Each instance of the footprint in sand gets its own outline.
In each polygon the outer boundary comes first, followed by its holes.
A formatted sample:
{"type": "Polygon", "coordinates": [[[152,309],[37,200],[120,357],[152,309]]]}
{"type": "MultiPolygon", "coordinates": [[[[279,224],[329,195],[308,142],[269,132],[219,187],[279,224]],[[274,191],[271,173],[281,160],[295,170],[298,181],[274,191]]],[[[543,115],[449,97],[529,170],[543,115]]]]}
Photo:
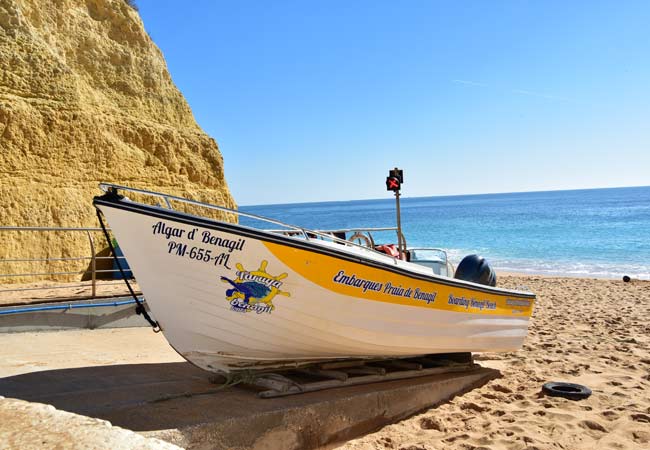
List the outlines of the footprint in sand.
{"type": "Polygon", "coordinates": [[[502,392],[505,394],[512,394],[512,389],[509,388],[500,384],[496,384],[492,385],[492,387],[495,391],[502,392]]]}
{"type": "Polygon", "coordinates": [[[617,420],[619,416],[616,412],[610,410],[606,410],[602,412],[601,411],[601,415],[607,419],[607,420],[612,421],[617,420]]]}
{"type": "Polygon", "coordinates": [[[470,435],[465,433],[455,436],[452,436],[445,439],[443,440],[446,442],[452,443],[458,440],[466,440],[470,438],[470,435]]]}
{"type": "Polygon", "coordinates": [[[483,392],[482,397],[490,400],[497,400],[501,399],[501,397],[497,395],[489,393],[484,393],[483,392]]]}
{"type": "Polygon", "coordinates": [[[376,442],[381,445],[385,448],[394,448],[394,444],[392,439],[389,437],[382,437],[376,442]]]}
{"type": "Polygon", "coordinates": [[[460,405],[460,408],[464,410],[471,410],[477,412],[484,412],[488,409],[475,403],[468,402],[460,405]]]}
{"type": "Polygon", "coordinates": [[[650,423],[650,416],[640,413],[636,413],[638,414],[632,414],[630,417],[635,421],[645,423],[650,423]]]}
{"type": "Polygon", "coordinates": [[[526,432],[526,430],[519,426],[516,425],[508,427],[504,427],[503,430],[505,431],[506,435],[510,436],[514,434],[521,435],[526,432]]]}
{"type": "Polygon", "coordinates": [[[419,424],[421,429],[426,430],[433,430],[443,432],[447,431],[446,427],[440,421],[435,418],[431,417],[425,417],[420,420],[419,424]]]}
{"type": "Polygon", "coordinates": [[[595,421],[591,420],[584,420],[579,423],[580,426],[584,428],[589,430],[598,431],[603,433],[607,433],[607,429],[601,424],[595,421]]]}
{"type": "Polygon", "coordinates": [[[640,444],[645,444],[650,443],[650,432],[647,431],[635,430],[631,432],[633,441],[640,444]]]}

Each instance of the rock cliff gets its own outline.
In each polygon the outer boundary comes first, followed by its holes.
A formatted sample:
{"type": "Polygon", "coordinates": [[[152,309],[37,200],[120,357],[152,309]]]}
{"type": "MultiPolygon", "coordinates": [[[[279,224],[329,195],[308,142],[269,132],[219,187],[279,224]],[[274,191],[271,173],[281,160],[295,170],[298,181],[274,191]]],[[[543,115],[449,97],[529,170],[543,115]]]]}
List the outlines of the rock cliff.
{"type": "MultiPolygon", "coordinates": [[[[146,32],[138,13],[124,0],[0,0],[0,225],[65,226],[98,226],[91,200],[98,192],[97,183],[104,181],[167,192],[230,207],[235,207],[224,178],[222,157],[215,141],[198,126],[187,103],[172,81],[163,56],[146,32]]],[[[71,235],[33,234],[25,235],[5,231],[0,233],[0,259],[48,256],[76,256],[89,254],[87,240],[78,239],[71,245],[71,235]]]]}

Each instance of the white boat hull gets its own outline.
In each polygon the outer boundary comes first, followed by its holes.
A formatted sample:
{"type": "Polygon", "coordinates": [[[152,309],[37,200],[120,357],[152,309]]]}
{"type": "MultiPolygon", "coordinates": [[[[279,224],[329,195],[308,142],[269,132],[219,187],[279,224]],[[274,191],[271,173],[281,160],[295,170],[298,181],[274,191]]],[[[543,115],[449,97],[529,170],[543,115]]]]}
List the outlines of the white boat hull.
{"type": "Polygon", "coordinates": [[[99,199],[94,202],[105,216],[136,277],[148,304],[169,343],[187,360],[204,369],[218,372],[285,367],[325,360],[406,356],[441,353],[518,350],[523,343],[534,302],[533,294],[503,290],[435,276],[424,268],[392,258],[331,243],[318,243],[263,232],[126,201],[112,202],[99,199]]]}

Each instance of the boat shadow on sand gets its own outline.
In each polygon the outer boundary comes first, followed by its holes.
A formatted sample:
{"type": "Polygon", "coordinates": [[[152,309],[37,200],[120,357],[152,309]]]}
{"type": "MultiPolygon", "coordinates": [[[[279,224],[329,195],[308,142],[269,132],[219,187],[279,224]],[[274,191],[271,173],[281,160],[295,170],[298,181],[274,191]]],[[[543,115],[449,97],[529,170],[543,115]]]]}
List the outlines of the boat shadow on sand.
{"type": "MultiPolygon", "coordinates": [[[[296,408],[309,408],[320,403],[354,402],[373,393],[379,393],[379,397],[390,403],[393,393],[404,388],[413,393],[409,406],[401,411],[399,419],[431,406],[431,402],[424,404],[422,390],[449,389],[453,384],[457,385],[447,397],[466,392],[500,376],[500,372],[492,369],[480,368],[470,381],[464,373],[436,375],[340,388],[269,400],[259,398],[255,389],[241,386],[224,388],[212,382],[213,375],[185,362],[152,364],[129,364],[40,371],[7,377],[0,379],[0,395],[35,402],[50,404],[58,409],[110,421],[114,425],[137,431],[180,429],[200,424],[242,420],[257,415],[296,408]]],[[[370,428],[384,424],[392,419],[384,413],[377,424],[367,424],[370,428]]]]}

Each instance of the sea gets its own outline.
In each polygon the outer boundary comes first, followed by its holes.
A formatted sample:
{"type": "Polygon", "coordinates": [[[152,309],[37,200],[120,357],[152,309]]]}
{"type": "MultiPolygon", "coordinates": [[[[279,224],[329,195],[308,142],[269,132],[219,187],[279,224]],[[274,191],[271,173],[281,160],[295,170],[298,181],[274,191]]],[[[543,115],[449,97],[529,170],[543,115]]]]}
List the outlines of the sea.
{"type": "MultiPolygon", "coordinates": [[[[604,278],[619,278],[625,275],[638,279],[650,279],[650,186],[618,188],[427,197],[404,197],[400,199],[402,228],[409,247],[438,247],[446,250],[452,263],[457,264],[466,254],[478,254],[486,258],[497,270],[522,273],[604,278]]],[[[312,229],[330,229],[393,227],[397,224],[395,198],[388,191],[386,199],[247,206],[240,206],[241,211],[273,218],[282,222],[312,229]]],[[[377,243],[396,242],[396,232],[372,233],[377,243]]],[[[254,224],[244,217],[242,224],[254,224]]]]}

